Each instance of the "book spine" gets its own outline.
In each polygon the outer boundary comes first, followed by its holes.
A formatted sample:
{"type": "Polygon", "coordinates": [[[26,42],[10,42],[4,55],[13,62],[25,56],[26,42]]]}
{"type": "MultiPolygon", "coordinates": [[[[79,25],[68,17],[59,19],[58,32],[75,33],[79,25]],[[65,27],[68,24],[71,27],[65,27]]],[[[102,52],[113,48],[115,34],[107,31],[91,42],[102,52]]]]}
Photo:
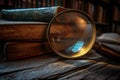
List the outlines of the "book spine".
{"type": "Polygon", "coordinates": [[[20,0],[20,5],[21,9],[23,6],[23,2],[24,1],[20,0]]]}
{"type": "Polygon", "coordinates": [[[107,22],[107,14],[106,16],[107,12],[106,9],[103,9],[102,21],[102,23],[107,24],[108,20],[107,22]]]}
{"type": "Polygon", "coordinates": [[[28,58],[41,55],[41,54],[45,54],[51,52],[52,52],[51,48],[50,48],[48,43],[46,42],[7,42],[4,48],[4,54],[6,54],[6,57],[7,61],[16,60],[27,58],[28,58]]]}
{"type": "Polygon", "coordinates": [[[48,6],[46,4],[47,0],[43,0],[43,4],[42,2],[43,7],[44,7],[48,6]]]}
{"type": "Polygon", "coordinates": [[[78,7],[78,0],[75,0],[74,7],[74,9],[77,9],[78,7]]]}
{"type": "Polygon", "coordinates": [[[100,5],[96,8],[98,8],[97,11],[97,18],[96,22],[98,23],[102,23],[103,10],[103,9],[100,5]]]}
{"type": "Polygon", "coordinates": [[[19,4],[18,5],[18,0],[14,0],[15,2],[14,6],[16,7],[14,8],[18,8],[19,4]]]}
{"type": "Polygon", "coordinates": [[[78,2],[77,6],[78,5],[77,9],[80,10],[80,0],[78,0],[77,4],[78,2]]]}
{"type": "Polygon", "coordinates": [[[119,11],[117,6],[114,6],[113,9],[113,21],[119,21],[119,11]]]}
{"type": "MultiPolygon", "coordinates": [[[[120,23],[120,15],[118,15],[118,20],[120,23]]],[[[120,14],[120,10],[119,8],[118,14],[120,14]]],[[[120,29],[120,28],[119,27],[119,29],[120,29]]]]}
{"type": "Polygon", "coordinates": [[[58,0],[54,0],[54,6],[58,6],[58,0]]]}
{"type": "Polygon", "coordinates": [[[17,3],[18,7],[16,8],[21,8],[21,0],[18,0],[18,5],[17,3]]]}
{"type": "Polygon", "coordinates": [[[58,6],[63,6],[63,1],[62,0],[58,0],[58,6]]]}
{"type": "Polygon", "coordinates": [[[16,24],[14,25],[0,25],[0,41],[4,41],[8,42],[9,40],[9,42],[18,41],[41,41],[46,40],[46,32],[48,24],[23,24],[25,25],[20,24],[16,24]]]}
{"type": "Polygon", "coordinates": [[[51,6],[51,0],[47,0],[47,4],[46,2],[48,8],[49,7],[51,6]]]}
{"type": "Polygon", "coordinates": [[[31,8],[32,1],[30,0],[28,0],[28,8],[31,8]]]}
{"type": "Polygon", "coordinates": [[[51,0],[51,6],[54,6],[54,0],[51,0]]]}
{"type": "Polygon", "coordinates": [[[89,1],[86,5],[85,11],[93,18],[94,14],[94,5],[90,2],[89,1]]]}
{"type": "Polygon", "coordinates": [[[36,0],[36,6],[37,8],[40,7],[40,0],[36,0]]]}
{"type": "Polygon", "coordinates": [[[23,5],[21,6],[24,8],[26,8],[26,0],[22,0],[23,4],[22,2],[23,5]]]}
{"type": "Polygon", "coordinates": [[[29,6],[29,0],[26,0],[26,8],[30,7],[29,6]]]}
{"type": "MultiPolygon", "coordinates": [[[[13,0],[9,0],[8,2],[8,6],[12,6],[13,4],[13,0]]],[[[2,1],[3,1],[4,0],[2,0],[2,1]]],[[[1,2],[1,1],[0,0],[0,2],[1,2]]]]}
{"type": "Polygon", "coordinates": [[[33,1],[35,0],[31,0],[31,6],[30,4],[31,8],[35,8],[33,6],[33,1]]]}
{"type": "Polygon", "coordinates": [[[58,1],[61,3],[58,5],[63,6],[63,0],[58,1]]]}
{"type": "Polygon", "coordinates": [[[75,1],[73,0],[69,0],[69,5],[67,1],[68,0],[64,0],[65,2],[65,8],[71,8],[72,9],[73,8],[73,4],[75,4],[73,2],[75,1]],[[71,4],[71,2],[72,2],[72,3],[71,4]]]}
{"type": "Polygon", "coordinates": [[[40,7],[43,7],[43,0],[40,0],[40,7]]]}
{"type": "Polygon", "coordinates": [[[21,9],[15,9],[7,10],[3,9],[1,12],[1,14],[2,18],[6,20],[21,21],[35,21],[48,22],[52,19],[54,15],[57,15],[55,14],[60,12],[58,12],[60,8],[60,10],[64,9],[63,10],[65,9],[62,7],[57,6],[55,7],[49,7],[39,8],[35,8],[21,9]]]}
{"type": "Polygon", "coordinates": [[[66,0],[62,0],[62,6],[65,7],[66,7],[66,0]]]}
{"type": "Polygon", "coordinates": [[[36,8],[36,0],[33,0],[33,8],[36,8]]]}
{"type": "Polygon", "coordinates": [[[82,2],[81,5],[81,10],[85,11],[85,2],[84,1],[80,1],[82,2]]]}

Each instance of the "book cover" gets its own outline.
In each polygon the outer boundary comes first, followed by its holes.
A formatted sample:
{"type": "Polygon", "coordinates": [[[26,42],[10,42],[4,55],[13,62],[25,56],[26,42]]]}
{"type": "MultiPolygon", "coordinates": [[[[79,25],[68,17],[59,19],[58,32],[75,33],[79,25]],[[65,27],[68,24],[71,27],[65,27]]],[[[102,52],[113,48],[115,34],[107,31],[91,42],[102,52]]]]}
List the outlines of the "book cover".
{"type": "Polygon", "coordinates": [[[36,56],[40,56],[41,54],[45,54],[51,52],[52,52],[51,48],[50,48],[48,43],[46,42],[6,42],[5,46],[4,47],[4,54],[6,54],[6,56],[5,56],[8,61],[12,60],[16,60],[20,59],[33,57],[36,56]]]}
{"type": "Polygon", "coordinates": [[[10,41],[8,42],[13,41],[40,41],[46,39],[46,32],[48,24],[49,23],[41,22],[31,22],[17,21],[0,21],[0,41],[10,41]]]}
{"type": "Polygon", "coordinates": [[[110,43],[115,43],[120,44],[120,35],[116,33],[103,33],[99,38],[98,36],[98,41],[110,43]]]}
{"type": "Polygon", "coordinates": [[[49,22],[54,16],[55,15],[61,11],[65,10],[65,8],[58,6],[54,6],[52,7],[47,7],[37,8],[33,8],[19,9],[3,9],[1,12],[2,19],[8,20],[19,21],[34,21],[45,22],[49,22]]]}

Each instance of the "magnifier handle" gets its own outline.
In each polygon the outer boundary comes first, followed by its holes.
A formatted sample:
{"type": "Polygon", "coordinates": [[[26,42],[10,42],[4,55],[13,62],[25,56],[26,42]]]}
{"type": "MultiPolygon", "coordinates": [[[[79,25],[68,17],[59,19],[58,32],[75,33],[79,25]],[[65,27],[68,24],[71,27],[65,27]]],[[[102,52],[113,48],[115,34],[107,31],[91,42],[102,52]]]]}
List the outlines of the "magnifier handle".
{"type": "Polygon", "coordinates": [[[116,62],[120,61],[120,52],[117,51],[99,42],[95,42],[94,46],[93,47],[93,48],[97,53],[110,59],[114,61],[118,61],[116,62]]]}

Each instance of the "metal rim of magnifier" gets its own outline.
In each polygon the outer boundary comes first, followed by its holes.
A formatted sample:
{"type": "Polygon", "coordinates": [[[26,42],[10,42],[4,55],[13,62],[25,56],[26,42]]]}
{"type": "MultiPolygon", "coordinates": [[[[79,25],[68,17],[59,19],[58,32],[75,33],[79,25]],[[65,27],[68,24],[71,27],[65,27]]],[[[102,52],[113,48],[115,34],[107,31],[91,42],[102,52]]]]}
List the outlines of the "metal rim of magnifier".
{"type": "Polygon", "coordinates": [[[89,15],[84,12],[79,10],[69,9],[67,10],[65,10],[59,13],[53,17],[48,26],[47,31],[47,36],[48,42],[51,48],[54,52],[60,56],[64,57],[65,58],[77,58],[86,54],[92,47],[95,41],[96,37],[96,31],[95,24],[91,17],[89,15]],[[91,39],[89,44],[88,45],[88,46],[83,48],[82,52],[78,51],[80,52],[78,52],[73,55],[71,55],[69,56],[59,52],[56,50],[55,49],[52,44],[49,37],[51,25],[54,21],[56,18],[57,17],[61,15],[62,14],[63,14],[69,12],[76,12],[82,14],[86,17],[87,17],[87,20],[88,18],[92,25],[92,39],[91,39]]]}

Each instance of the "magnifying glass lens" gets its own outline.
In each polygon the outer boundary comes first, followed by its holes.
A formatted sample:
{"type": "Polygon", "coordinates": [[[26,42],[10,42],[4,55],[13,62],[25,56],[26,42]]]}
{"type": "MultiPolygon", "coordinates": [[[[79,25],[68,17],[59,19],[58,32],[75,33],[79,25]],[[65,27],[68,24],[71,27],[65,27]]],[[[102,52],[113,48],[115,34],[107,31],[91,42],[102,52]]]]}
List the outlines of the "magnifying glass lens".
{"type": "Polygon", "coordinates": [[[64,57],[67,58],[72,58],[79,57],[87,53],[91,48],[93,44],[95,39],[95,35],[93,35],[96,34],[94,30],[95,30],[93,26],[95,25],[93,23],[87,15],[82,12],[73,10],[67,10],[65,11],[64,11],[59,14],[53,18],[49,25],[48,32],[48,41],[53,50],[59,55],[64,57]],[[94,34],[92,33],[94,32],[94,34]]]}

